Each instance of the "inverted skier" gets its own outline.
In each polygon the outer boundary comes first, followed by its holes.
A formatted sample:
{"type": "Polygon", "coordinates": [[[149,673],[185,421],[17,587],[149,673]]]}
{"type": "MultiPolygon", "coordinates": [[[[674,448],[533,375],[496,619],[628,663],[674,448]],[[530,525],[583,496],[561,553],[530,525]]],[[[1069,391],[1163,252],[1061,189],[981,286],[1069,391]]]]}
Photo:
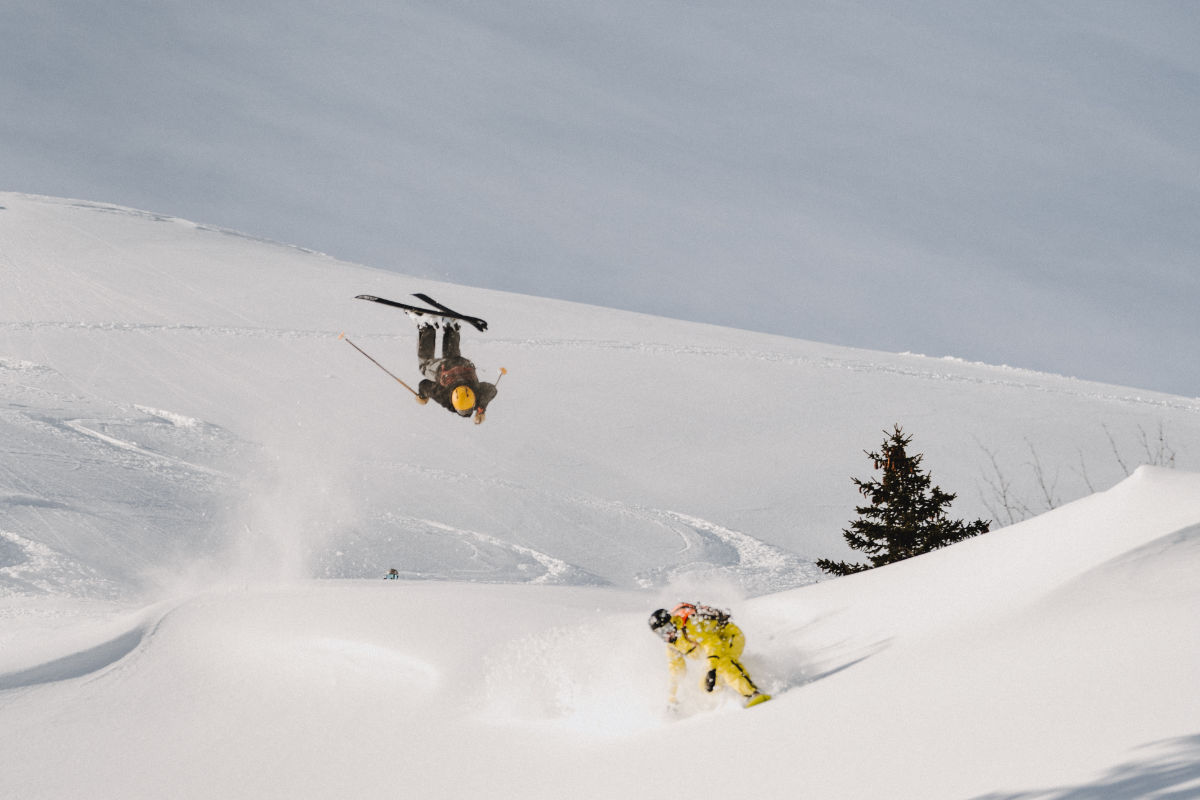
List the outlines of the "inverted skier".
{"type": "Polygon", "coordinates": [[[420,382],[416,396],[417,402],[423,405],[430,399],[461,417],[474,416],[474,424],[481,424],[485,419],[486,408],[498,393],[495,384],[479,381],[474,363],[461,355],[459,324],[456,320],[447,319],[442,322],[443,333],[441,358],[435,358],[437,326],[423,317],[418,317],[418,366],[424,378],[420,382]]]}

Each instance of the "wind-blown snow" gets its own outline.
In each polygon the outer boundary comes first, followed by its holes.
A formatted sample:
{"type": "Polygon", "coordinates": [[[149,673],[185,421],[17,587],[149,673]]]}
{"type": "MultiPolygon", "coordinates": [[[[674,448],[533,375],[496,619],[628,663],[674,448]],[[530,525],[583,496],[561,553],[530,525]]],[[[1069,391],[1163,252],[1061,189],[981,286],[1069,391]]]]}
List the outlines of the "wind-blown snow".
{"type": "Polygon", "coordinates": [[[1200,401],[1001,367],[850,349],[401,277],[161,215],[85,202],[0,194],[0,658],[0,797],[322,797],[402,791],[406,796],[651,797],[678,790],[680,779],[707,795],[955,798],[1200,797],[1200,628],[1194,616],[1200,600],[1200,401]],[[860,499],[848,479],[871,472],[865,455],[896,421],[906,427],[941,487],[957,493],[956,516],[1032,518],[924,557],[845,579],[818,581],[815,558],[854,558],[839,535],[860,499]],[[415,336],[403,314],[353,299],[359,292],[399,298],[418,290],[489,319],[488,334],[464,333],[464,349],[487,376],[508,369],[482,427],[423,406],[337,337],[342,332],[402,377],[415,377],[415,336]],[[666,713],[662,646],[644,629],[649,610],[687,597],[729,606],[747,634],[746,667],[776,699],[751,711],[688,684],[681,713],[666,713]],[[403,580],[379,580],[393,566],[403,580]]]}

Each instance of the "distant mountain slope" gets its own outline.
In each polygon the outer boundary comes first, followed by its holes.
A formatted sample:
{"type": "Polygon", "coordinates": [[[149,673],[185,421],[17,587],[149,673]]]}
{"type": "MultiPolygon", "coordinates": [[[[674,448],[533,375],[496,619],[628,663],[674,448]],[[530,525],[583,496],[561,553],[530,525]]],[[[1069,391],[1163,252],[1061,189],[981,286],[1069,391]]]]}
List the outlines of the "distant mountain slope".
{"type": "Polygon", "coordinates": [[[530,297],[410,279],[228,231],[104,204],[2,193],[0,199],[0,529],[0,585],[8,592],[120,592],[200,567],[251,574],[372,577],[394,566],[409,575],[509,582],[607,583],[632,587],[718,579],[754,595],[812,581],[815,557],[848,555],[840,534],[859,499],[848,479],[871,471],[862,451],[876,446],[891,423],[904,424],[942,488],[960,494],[952,511],[968,518],[1013,512],[1013,519],[1111,485],[1140,461],[1171,459],[1178,468],[1200,468],[1200,401],[961,361],[863,351],[530,297]],[[398,311],[352,299],[361,292],[399,298],[421,290],[492,323],[487,334],[464,333],[464,350],[487,376],[508,369],[486,423],[478,428],[413,398],[337,337],[341,331],[399,375],[416,378],[414,325],[398,311]]]}

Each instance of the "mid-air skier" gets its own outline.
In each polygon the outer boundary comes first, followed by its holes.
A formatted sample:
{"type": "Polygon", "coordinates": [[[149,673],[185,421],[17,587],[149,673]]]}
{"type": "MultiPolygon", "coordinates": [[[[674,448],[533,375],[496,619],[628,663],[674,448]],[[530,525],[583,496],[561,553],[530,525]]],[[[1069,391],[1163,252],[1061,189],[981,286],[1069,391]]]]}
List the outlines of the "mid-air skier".
{"type": "Polygon", "coordinates": [[[474,416],[475,425],[484,422],[487,405],[495,398],[497,391],[495,384],[478,380],[474,363],[461,355],[459,325],[456,320],[447,319],[442,322],[443,333],[441,358],[435,358],[437,326],[418,316],[418,366],[424,378],[419,384],[416,400],[423,405],[430,399],[462,417],[474,416]]]}

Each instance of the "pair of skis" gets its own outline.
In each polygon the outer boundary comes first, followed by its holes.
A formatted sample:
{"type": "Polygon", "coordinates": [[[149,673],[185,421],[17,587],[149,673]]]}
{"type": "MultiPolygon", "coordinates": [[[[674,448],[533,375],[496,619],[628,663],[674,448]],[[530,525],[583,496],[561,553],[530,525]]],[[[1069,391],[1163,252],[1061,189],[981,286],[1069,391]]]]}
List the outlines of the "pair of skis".
{"type": "Polygon", "coordinates": [[[425,308],[382,298],[371,295],[359,295],[354,299],[361,299],[378,303],[401,309],[412,314],[449,319],[458,320],[471,325],[481,332],[485,332],[488,326],[487,322],[480,318],[462,314],[446,306],[423,293],[415,293],[413,296],[426,303],[434,308],[425,308]]]}
{"type": "MultiPolygon", "coordinates": [[[[413,295],[434,308],[425,308],[369,295],[359,295],[354,299],[362,299],[398,308],[415,315],[457,320],[470,324],[482,333],[487,330],[487,322],[481,318],[465,315],[451,309],[423,293],[417,293],[413,295]]],[[[420,397],[419,393],[351,341],[342,332],[339,336],[415,396],[420,397]]],[[[507,369],[500,367],[500,377],[507,373],[507,369]]],[[[496,384],[500,383],[497,377],[496,384]]]]}

